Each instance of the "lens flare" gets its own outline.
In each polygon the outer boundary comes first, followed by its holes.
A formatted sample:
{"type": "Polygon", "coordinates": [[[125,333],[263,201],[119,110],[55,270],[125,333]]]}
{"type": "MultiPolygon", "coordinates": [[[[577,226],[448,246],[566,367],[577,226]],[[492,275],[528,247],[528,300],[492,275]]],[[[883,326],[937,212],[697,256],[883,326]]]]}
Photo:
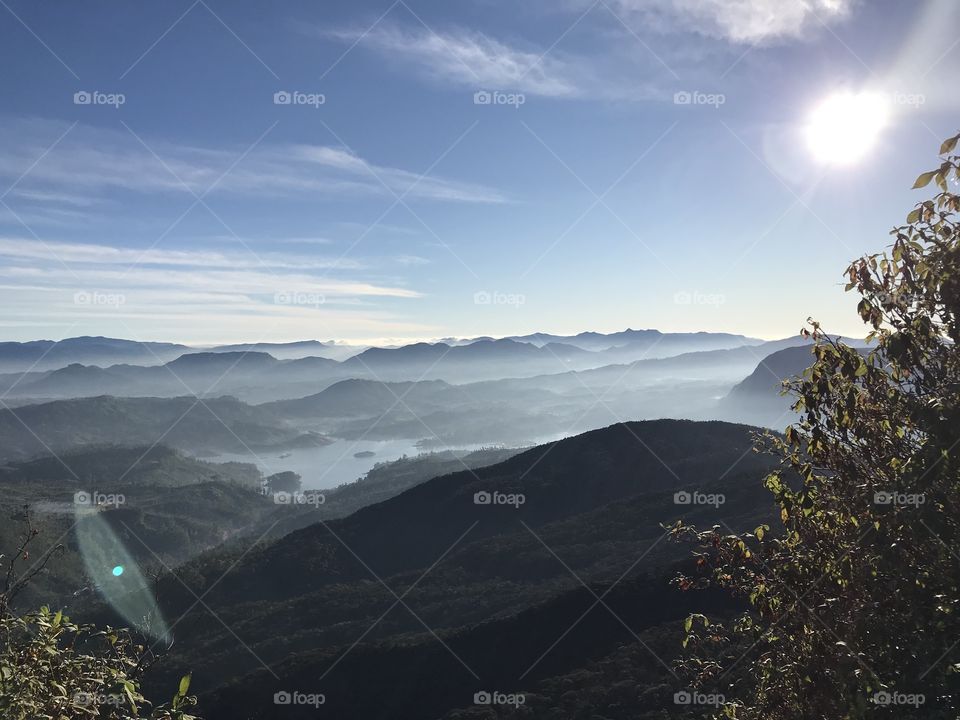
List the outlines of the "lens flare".
{"type": "Polygon", "coordinates": [[[103,598],[128,624],[154,640],[168,644],[172,641],[171,633],[159,609],[150,587],[132,556],[105,519],[109,512],[87,507],[77,507],[76,536],[79,550],[84,562],[87,575],[103,598]]]}

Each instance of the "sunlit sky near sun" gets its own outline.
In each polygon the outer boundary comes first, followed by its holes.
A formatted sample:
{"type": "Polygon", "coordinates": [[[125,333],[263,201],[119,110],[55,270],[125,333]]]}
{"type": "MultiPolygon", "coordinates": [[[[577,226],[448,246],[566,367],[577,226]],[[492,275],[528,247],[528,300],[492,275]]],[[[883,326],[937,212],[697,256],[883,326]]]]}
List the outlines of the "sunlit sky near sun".
{"type": "Polygon", "coordinates": [[[0,339],[20,340],[89,334],[198,343],[321,339],[384,343],[443,337],[655,327],[666,331],[729,331],[770,338],[794,334],[810,315],[837,332],[863,335],[840,277],[848,259],[884,248],[890,231],[924,195],[909,189],[917,174],[935,165],[938,142],[957,131],[960,5],[952,0],[703,0],[292,2],[43,3],[11,0],[0,11],[0,59],[5,67],[0,88],[0,339]]]}

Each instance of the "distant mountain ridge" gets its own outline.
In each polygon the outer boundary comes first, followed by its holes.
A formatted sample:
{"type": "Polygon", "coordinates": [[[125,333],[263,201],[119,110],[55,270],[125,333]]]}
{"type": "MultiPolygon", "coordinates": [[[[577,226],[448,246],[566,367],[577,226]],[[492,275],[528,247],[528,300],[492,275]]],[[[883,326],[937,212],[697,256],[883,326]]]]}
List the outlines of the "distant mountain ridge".
{"type": "Polygon", "coordinates": [[[125,362],[146,365],[160,364],[193,350],[189,346],[172,343],[147,342],[101,337],[81,336],[58,341],[42,340],[23,342],[0,342],[0,372],[22,372],[28,369],[39,371],[61,368],[74,363],[93,365],[111,365],[125,362]]]}
{"type": "Polygon", "coordinates": [[[586,331],[575,335],[557,335],[545,333],[536,333],[520,336],[510,336],[508,339],[540,345],[555,343],[570,345],[586,350],[599,351],[626,346],[646,345],[653,346],[657,343],[667,342],[665,348],[675,349],[686,344],[692,346],[699,343],[702,350],[735,347],[741,345],[754,345],[763,343],[763,340],[735,334],[702,332],[682,333],[664,333],[655,329],[642,329],[636,330],[629,328],[625,330],[607,334],[590,331],[586,331]]]}
{"type": "Polygon", "coordinates": [[[175,359],[184,354],[207,353],[265,352],[280,360],[288,360],[314,356],[343,361],[369,350],[396,350],[426,346],[437,347],[468,346],[487,341],[508,340],[540,347],[552,343],[576,347],[582,350],[601,351],[623,346],[660,345],[659,353],[683,352],[682,348],[714,349],[763,342],[746,336],[723,333],[662,333],[657,330],[627,330],[608,334],[587,332],[569,336],[540,333],[502,338],[481,337],[416,343],[390,348],[370,348],[335,342],[308,340],[280,343],[263,342],[230,344],[210,347],[198,347],[175,343],[147,342],[115,338],[82,336],[60,340],[45,340],[0,343],[0,373],[53,370],[76,364],[104,367],[121,364],[158,365],[175,359]]]}
{"type": "Polygon", "coordinates": [[[193,397],[159,398],[123,398],[104,396],[65,400],[0,410],[0,461],[24,460],[44,454],[58,453],[84,446],[145,445],[162,442],[172,447],[199,455],[207,455],[223,452],[241,453],[260,450],[323,445],[329,442],[326,438],[294,428],[264,410],[243,403],[232,397],[211,398],[201,403],[193,397]]]}
{"type": "MultiPolygon", "coordinates": [[[[72,363],[59,369],[0,375],[0,391],[11,397],[52,399],[109,394],[121,396],[177,396],[185,392],[202,395],[233,394],[254,402],[312,394],[337,381],[349,378],[363,378],[386,382],[434,380],[462,383],[588,370],[612,364],[641,361],[690,352],[749,347],[756,341],[741,336],[705,333],[665,334],[654,331],[623,331],[606,342],[629,341],[604,350],[591,350],[554,339],[541,345],[513,339],[483,339],[464,344],[416,343],[395,348],[370,348],[344,360],[313,356],[285,360],[257,349],[266,345],[237,346],[245,349],[218,349],[175,353],[176,345],[166,349],[173,357],[162,364],[154,362],[147,366],[125,362],[105,367],[95,364],[72,363]],[[283,392],[269,391],[258,394],[258,389],[284,387],[283,392]]],[[[316,348],[313,342],[298,347],[316,348]]]]}
{"type": "MultiPolygon", "coordinates": [[[[800,376],[816,361],[812,351],[812,344],[801,346],[779,349],[760,359],[755,369],[732,389],[719,403],[721,416],[725,419],[772,427],[779,429],[794,419],[790,407],[795,399],[781,394],[783,381],[800,376]]],[[[844,343],[866,354],[868,348],[862,343],[850,338],[839,338],[844,343]]]]}
{"type": "Polygon", "coordinates": [[[238,352],[251,351],[266,352],[281,360],[283,351],[290,351],[305,352],[300,357],[313,354],[329,347],[329,344],[314,340],[307,340],[284,343],[250,343],[216,346],[209,351],[214,352],[238,352]]]}
{"type": "Polygon", "coordinates": [[[414,405],[421,410],[426,402],[440,407],[447,398],[455,394],[453,386],[441,380],[410,382],[384,383],[363,379],[348,379],[337,382],[318,393],[298,399],[272,402],[259,406],[281,417],[294,418],[351,417],[368,415],[379,416],[392,407],[404,403],[414,405]]]}
{"type": "Polygon", "coordinates": [[[205,352],[218,353],[247,352],[260,352],[267,353],[280,360],[302,359],[308,357],[318,357],[342,361],[364,350],[367,346],[357,346],[348,344],[310,340],[281,343],[270,343],[266,342],[225,345],[208,348],[205,352]]]}

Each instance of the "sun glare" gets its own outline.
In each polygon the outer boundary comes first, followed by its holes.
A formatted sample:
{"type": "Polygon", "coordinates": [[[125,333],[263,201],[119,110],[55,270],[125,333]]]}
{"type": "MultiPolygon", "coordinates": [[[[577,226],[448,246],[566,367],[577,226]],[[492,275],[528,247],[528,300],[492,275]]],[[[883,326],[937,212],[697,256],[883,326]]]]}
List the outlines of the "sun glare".
{"type": "Polygon", "coordinates": [[[806,129],[807,142],[812,153],[818,161],[826,164],[847,165],[855,163],[867,154],[875,145],[881,132],[888,120],[888,109],[886,99],[878,93],[839,93],[830,96],[820,103],[811,114],[806,129]]]}

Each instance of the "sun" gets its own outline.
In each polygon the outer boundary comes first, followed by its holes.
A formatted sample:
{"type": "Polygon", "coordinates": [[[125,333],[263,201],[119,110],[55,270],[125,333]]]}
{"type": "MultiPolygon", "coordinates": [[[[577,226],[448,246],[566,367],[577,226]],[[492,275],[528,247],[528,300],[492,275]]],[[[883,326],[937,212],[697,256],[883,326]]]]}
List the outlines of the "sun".
{"type": "Polygon", "coordinates": [[[819,162],[835,165],[850,165],[864,157],[875,145],[888,120],[888,104],[880,93],[862,92],[858,93],[839,93],[829,96],[818,105],[811,114],[806,129],[806,137],[810,150],[819,162]]]}

